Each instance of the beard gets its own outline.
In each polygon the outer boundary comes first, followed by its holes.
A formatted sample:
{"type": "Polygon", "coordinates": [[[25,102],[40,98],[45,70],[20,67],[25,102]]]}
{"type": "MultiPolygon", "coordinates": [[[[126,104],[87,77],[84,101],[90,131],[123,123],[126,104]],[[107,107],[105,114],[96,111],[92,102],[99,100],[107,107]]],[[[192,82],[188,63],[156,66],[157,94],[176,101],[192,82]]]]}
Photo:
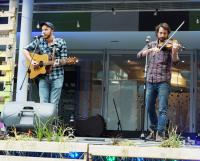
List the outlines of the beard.
{"type": "Polygon", "coordinates": [[[161,38],[158,38],[160,42],[164,42],[167,38],[163,37],[159,37],[161,38]]]}
{"type": "Polygon", "coordinates": [[[48,39],[52,36],[50,35],[44,35],[45,40],[46,39],[48,39]]]}

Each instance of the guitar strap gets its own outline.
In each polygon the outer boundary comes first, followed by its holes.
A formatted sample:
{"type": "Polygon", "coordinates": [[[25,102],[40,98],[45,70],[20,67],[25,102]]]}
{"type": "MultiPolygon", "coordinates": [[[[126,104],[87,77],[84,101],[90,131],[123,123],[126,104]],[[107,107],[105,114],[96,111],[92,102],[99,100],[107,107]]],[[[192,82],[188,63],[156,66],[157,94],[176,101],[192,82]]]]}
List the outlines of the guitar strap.
{"type": "Polygon", "coordinates": [[[51,56],[52,54],[52,60],[55,60],[55,53],[56,49],[55,44],[54,42],[53,50],[51,56]]]}
{"type": "Polygon", "coordinates": [[[55,59],[55,54],[56,48],[55,44],[56,40],[54,37],[54,41],[53,39],[54,43],[52,55],[53,59],[52,60],[54,61],[54,65],[59,65],[60,63],[60,59],[55,59]]]}
{"type": "Polygon", "coordinates": [[[56,42],[55,37],[53,37],[53,41],[52,45],[53,45],[52,53],[49,54],[49,60],[50,60],[54,61],[55,59],[55,50],[56,52],[55,42],[55,40],[56,42]]]}

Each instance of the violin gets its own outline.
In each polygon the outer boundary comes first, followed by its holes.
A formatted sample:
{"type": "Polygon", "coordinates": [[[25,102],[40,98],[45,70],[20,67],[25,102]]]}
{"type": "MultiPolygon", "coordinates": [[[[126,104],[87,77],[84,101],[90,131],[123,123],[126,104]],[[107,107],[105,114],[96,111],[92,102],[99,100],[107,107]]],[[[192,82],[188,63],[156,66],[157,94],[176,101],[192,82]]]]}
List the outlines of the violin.
{"type": "Polygon", "coordinates": [[[176,39],[172,39],[172,38],[175,34],[185,22],[184,20],[173,33],[167,40],[158,44],[158,48],[161,50],[166,49],[171,50],[173,47],[173,43],[177,43],[179,47],[179,48],[184,49],[186,48],[179,43],[178,42],[176,39]]]}
{"type": "Polygon", "coordinates": [[[175,39],[169,39],[166,44],[165,40],[164,42],[159,42],[158,47],[159,49],[166,50],[171,50],[173,48],[173,44],[175,43],[181,48],[185,48],[175,39]]]}

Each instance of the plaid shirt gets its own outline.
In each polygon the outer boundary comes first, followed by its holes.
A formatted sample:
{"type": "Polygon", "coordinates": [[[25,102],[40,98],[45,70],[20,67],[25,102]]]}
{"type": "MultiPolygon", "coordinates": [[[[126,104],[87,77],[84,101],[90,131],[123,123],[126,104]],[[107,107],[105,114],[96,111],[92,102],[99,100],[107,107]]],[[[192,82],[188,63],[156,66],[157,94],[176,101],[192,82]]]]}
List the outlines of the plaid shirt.
{"type": "MultiPolygon", "coordinates": [[[[54,44],[50,45],[52,46],[48,46],[48,45],[47,41],[43,38],[42,37],[38,40],[36,39],[28,45],[25,49],[29,51],[30,52],[34,52],[40,54],[46,54],[51,55],[53,52],[54,45],[55,45],[55,59],[61,59],[67,57],[67,48],[66,43],[63,39],[59,38],[54,38],[54,44]]],[[[62,77],[63,77],[64,73],[64,70],[62,66],[58,66],[56,67],[52,67],[52,69],[51,73],[47,74],[47,75],[51,81],[52,80],[62,77]]]]}
{"type": "MultiPolygon", "coordinates": [[[[154,55],[153,56],[153,52],[150,52],[148,57],[147,70],[147,82],[152,83],[166,82],[170,82],[171,78],[171,71],[172,63],[171,50],[161,50],[160,52],[154,55]]],[[[158,45],[158,41],[151,41],[148,46],[146,45],[142,51],[138,53],[138,56],[145,50],[149,48],[152,48],[157,46],[158,45]]]]}

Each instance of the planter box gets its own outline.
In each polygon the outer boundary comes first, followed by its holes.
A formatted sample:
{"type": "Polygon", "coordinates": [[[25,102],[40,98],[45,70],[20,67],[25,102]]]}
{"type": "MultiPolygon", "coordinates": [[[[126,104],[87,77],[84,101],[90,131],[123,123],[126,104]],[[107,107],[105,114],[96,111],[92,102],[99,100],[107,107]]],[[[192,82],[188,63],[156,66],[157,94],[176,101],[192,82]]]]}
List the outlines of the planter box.
{"type": "MultiPolygon", "coordinates": [[[[33,152],[60,153],[79,152],[83,152],[84,154],[84,159],[73,159],[73,160],[73,161],[76,160],[82,161],[87,159],[88,146],[89,145],[85,143],[67,142],[52,142],[40,141],[42,142],[36,141],[19,141],[7,140],[3,140],[1,141],[0,142],[0,151],[12,151],[29,152],[33,152]]],[[[54,161],[52,160],[58,161],[56,160],[60,161],[64,158],[48,158],[36,157],[18,156],[14,156],[0,155],[0,160],[12,161],[17,160],[23,161],[27,160],[32,161],[54,161]]],[[[65,160],[72,160],[72,159],[64,159],[65,160]]]]}
{"type": "MultiPolygon", "coordinates": [[[[103,145],[89,145],[89,153],[90,157],[93,156],[113,156],[122,157],[141,158],[168,159],[185,159],[196,160],[200,160],[200,147],[196,148],[189,147],[177,148],[166,148],[151,146],[144,147],[132,146],[121,146],[103,145]]],[[[143,144],[147,144],[149,143],[145,143],[143,144]]]]}

